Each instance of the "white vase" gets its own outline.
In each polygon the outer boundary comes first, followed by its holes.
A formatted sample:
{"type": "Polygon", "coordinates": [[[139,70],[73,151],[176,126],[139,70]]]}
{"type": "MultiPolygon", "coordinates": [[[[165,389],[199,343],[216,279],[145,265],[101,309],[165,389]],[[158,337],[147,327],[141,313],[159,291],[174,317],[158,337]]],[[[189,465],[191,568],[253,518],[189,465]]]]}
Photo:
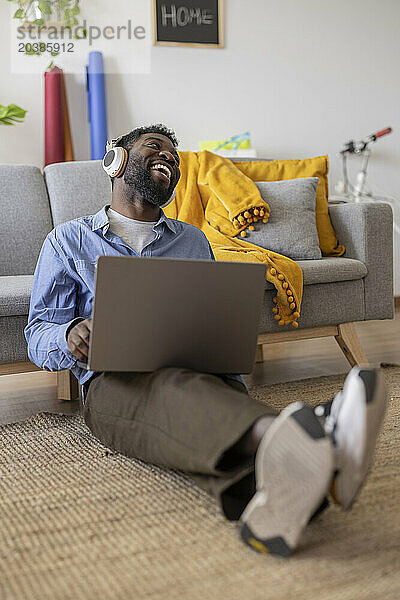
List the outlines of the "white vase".
{"type": "Polygon", "coordinates": [[[43,18],[45,22],[51,22],[55,21],[59,22],[63,20],[62,19],[60,8],[58,3],[49,3],[52,9],[52,13],[50,14],[43,15],[38,6],[39,4],[38,0],[35,0],[31,5],[29,9],[26,13],[26,21],[32,22],[38,19],[42,19],[43,18]]]}

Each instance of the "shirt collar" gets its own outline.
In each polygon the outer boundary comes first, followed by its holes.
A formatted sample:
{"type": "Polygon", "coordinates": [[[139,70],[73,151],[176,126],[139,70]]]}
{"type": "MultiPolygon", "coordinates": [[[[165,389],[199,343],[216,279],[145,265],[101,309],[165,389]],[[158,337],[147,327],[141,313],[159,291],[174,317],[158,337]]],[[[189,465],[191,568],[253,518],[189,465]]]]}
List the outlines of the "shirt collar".
{"type": "MultiPolygon", "coordinates": [[[[106,204],[104,207],[93,216],[92,226],[92,230],[94,231],[109,225],[109,219],[106,211],[110,206],[110,204],[106,204]]],[[[166,216],[161,208],[161,215],[159,219],[155,225],[153,229],[155,230],[160,227],[163,222],[173,233],[176,233],[176,227],[174,221],[166,216]]]]}

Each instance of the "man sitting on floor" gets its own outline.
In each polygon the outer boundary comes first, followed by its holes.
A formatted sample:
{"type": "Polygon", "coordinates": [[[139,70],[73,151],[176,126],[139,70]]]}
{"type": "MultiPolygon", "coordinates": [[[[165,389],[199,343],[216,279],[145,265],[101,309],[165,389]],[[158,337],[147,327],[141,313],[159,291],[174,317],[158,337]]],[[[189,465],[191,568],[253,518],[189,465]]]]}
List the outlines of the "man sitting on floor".
{"type": "Polygon", "coordinates": [[[30,360],[43,369],[54,371],[70,368],[82,385],[83,411],[86,424],[101,442],[120,453],[159,465],[184,471],[218,500],[225,517],[239,521],[241,538],[255,550],[288,556],[298,543],[301,533],[311,518],[326,506],[329,492],[344,509],[349,509],[366,476],[373,457],[377,435],[386,407],[386,394],[381,373],[375,369],[355,367],[348,376],[343,389],[332,401],[313,410],[299,402],[292,403],[277,416],[273,410],[249,397],[246,386],[240,375],[202,373],[180,368],[164,368],[150,373],[130,372],[92,372],[79,367],[78,361],[87,362],[91,323],[96,258],[101,255],[215,259],[208,240],[197,227],[166,217],[162,210],[172,196],[180,176],[176,135],[164,126],[156,125],[136,129],[115,141],[115,147],[123,148],[124,162],[113,180],[112,202],[94,215],[81,217],[57,226],[45,239],[35,271],[26,336],[30,360]]]}

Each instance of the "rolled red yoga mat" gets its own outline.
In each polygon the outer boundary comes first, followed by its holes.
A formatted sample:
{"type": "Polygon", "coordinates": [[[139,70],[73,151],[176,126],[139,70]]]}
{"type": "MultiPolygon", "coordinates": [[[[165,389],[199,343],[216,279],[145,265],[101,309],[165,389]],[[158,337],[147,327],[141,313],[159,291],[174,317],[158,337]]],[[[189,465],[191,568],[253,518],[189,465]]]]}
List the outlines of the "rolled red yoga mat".
{"type": "Polygon", "coordinates": [[[62,69],[55,66],[44,74],[45,80],[45,166],[53,163],[74,160],[74,154],[72,142],[68,110],[66,93],[64,75],[62,69]]]}
{"type": "Polygon", "coordinates": [[[45,84],[45,166],[54,163],[64,161],[63,108],[63,71],[56,66],[44,74],[45,84]]]}

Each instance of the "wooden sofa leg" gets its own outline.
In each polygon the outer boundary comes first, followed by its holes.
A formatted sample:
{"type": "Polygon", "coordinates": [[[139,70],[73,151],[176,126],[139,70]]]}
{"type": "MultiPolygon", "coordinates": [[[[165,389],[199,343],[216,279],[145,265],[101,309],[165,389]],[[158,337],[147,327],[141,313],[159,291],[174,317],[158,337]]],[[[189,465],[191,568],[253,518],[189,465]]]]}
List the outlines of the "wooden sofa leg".
{"type": "Polygon", "coordinates": [[[344,323],[339,325],[338,326],[338,333],[335,338],[346,358],[352,367],[358,365],[368,365],[368,360],[355,329],[354,323],[344,323]]]}
{"type": "Polygon", "coordinates": [[[78,381],[70,370],[57,371],[57,380],[58,400],[66,400],[70,401],[78,399],[80,395],[80,387],[78,381]]]}
{"type": "Polygon", "coordinates": [[[257,346],[255,358],[255,363],[262,363],[264,359],[263,358],[263,346],[262,344],[258,344],[257,346]]]}

